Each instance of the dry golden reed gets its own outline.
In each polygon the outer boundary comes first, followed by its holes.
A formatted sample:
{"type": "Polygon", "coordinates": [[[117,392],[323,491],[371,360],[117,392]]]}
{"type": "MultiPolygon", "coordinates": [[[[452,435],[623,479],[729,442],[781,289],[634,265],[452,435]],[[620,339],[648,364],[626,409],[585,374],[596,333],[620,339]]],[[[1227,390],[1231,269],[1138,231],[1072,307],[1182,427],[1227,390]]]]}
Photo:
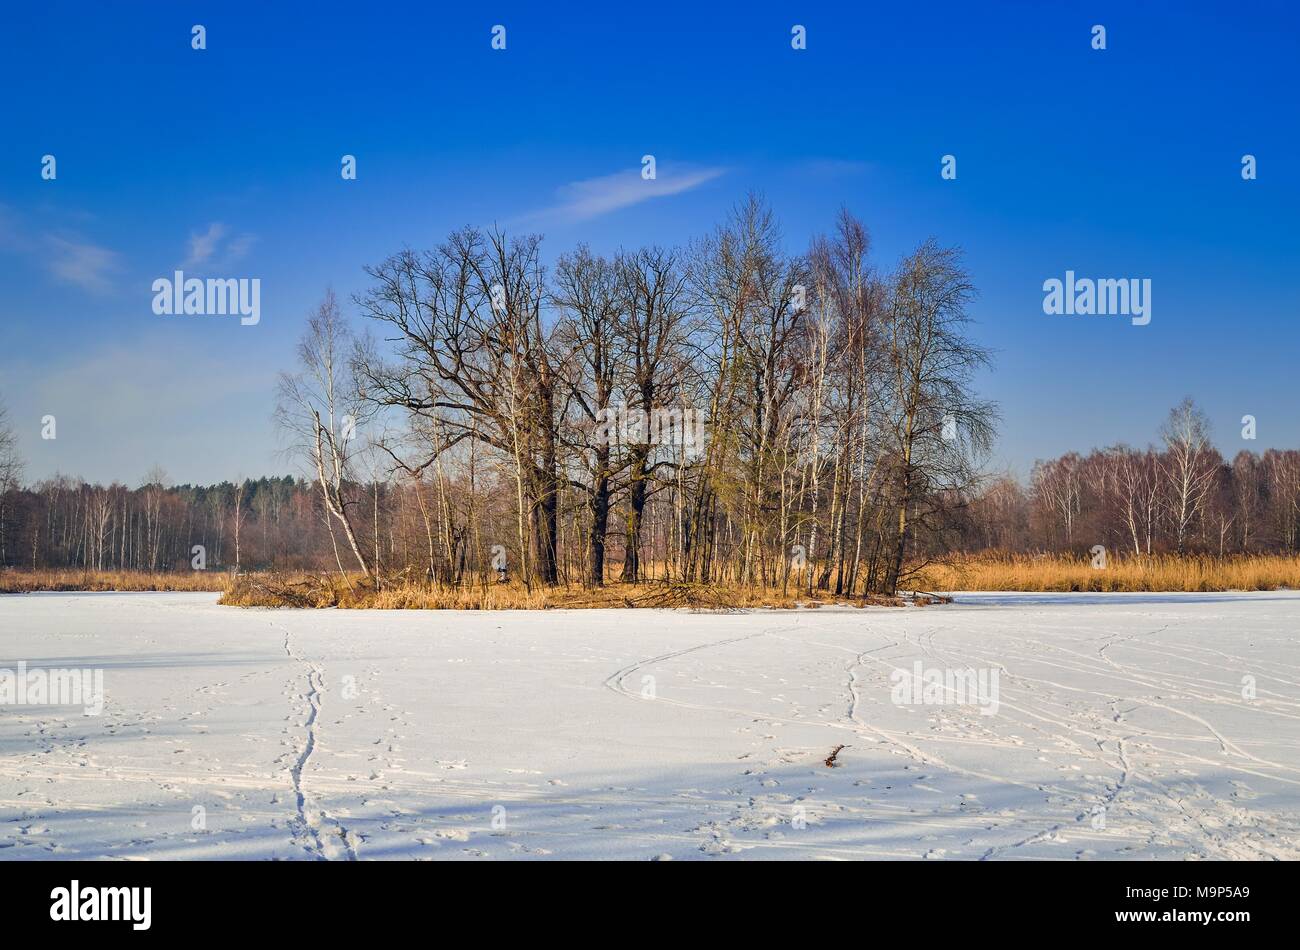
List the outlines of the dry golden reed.
{"type": "MultiPolygon", "coordinates": [[[[219,603],[238,606],[325,608],[521,610],[603,608],[685,608],[702,610],[813,607],[837,603],[864,604],[862,598],[837,598],[831,593],[733,584],[691,584],[654,580],[635,585],[613,582],[597,589],[576,585],[527,588],[519,582],[445,586],[398,578],[387,580],[377,591],[372,581],[360,575],[253,573],[234,577],[220,572],[165,573],[61,570],[10,570],[0,571],[0,594],[39,591],[201,591],[222,593],[219,603]]],[[[908,580],[907,587],[921,591],[1140,592],[1195,592],[1300,589],[1300,556],[1257,555],[1222,558],[1191,556],[1111,557],[1104,569],[1093,568],[1090,558],[1061,555],[964,555],[925,567],[908,580]]],[[[897,598],[873,597],[864,602],[873,605],[898,605],[897,598]]]]}
{"type": "Polygon", "coordinates": [[[0,593],[18,593],[42,591],[166,591],[217,592],[226,590],[229,584],[229,575],[219,572],[152,573],[140,571],[89,571],[58,569],[0,571],[0,593]]]}
{"type": "Polygon", "coordinates": [[[1104,568],[1093,568],[1091,558],[1062,555],[974,555],[954,558],[943,563],[926,566],[910,583],[915,587],[932,591],[1167,592],[1253,591],[1300,588],[1300,556],[1259,555],[1222,558],[1172,555],[1109,557],[1104,568]]]}

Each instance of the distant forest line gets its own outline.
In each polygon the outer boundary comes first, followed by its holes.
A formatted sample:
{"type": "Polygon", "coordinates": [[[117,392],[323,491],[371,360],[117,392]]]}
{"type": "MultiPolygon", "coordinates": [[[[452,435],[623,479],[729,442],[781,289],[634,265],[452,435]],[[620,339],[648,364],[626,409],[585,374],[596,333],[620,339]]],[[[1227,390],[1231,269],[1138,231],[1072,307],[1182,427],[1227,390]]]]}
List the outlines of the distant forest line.
{"type": "MultiPolygon", "coordinates": [[[[1038,463],[1027,485],[1007,476],[992,478],[952,513],[944,551],[1073,554],[1086,559],[1093,545],[1103,544],[1113,556],[1177,553],[1181,526],[1184,552],[1219,555],[1300,553],[1300,451],[1270,449],[1261,454],[1242,450],[1230,462],[1207,445],[1191,467],[1188,482],[1176,477],[1180,456],[1167,448],[1095,450],[1038,463]]],[[[0,495],[0,565],[13,568],[166,571],[192,571],[194,545],[204,546],[207,570],[337,570],[337,536],[332,534],[315,482],[292,477],[262,478],[204,486],[165,486],[158,480],[133,489],[121,484],[101,485],[63,476],[24,486],[9,484],[0,495]]],[[[429,482],[411,479],[348,486],[370,502],[369,531],[360,532],[367,553],[386,570],[408,570],[453,581],[493,572],[490,541],[452,526],[453,552],[462,554],[455,571],[447,571],[445,510],[464,516],[468,501],[461,486],[450,485],[443,498],[429,482]]],[[[654,495],[646,506],[642,560],[659,575],[666,575],[673,514],[672,500],[654,495]]],[[[571,581],[582,580],[581,501],[576,492],[564,499],[562,572],[571,581]]],[[[611,535],[611,579],[622,573],[622,532],[611,535]]],[[[943,553],[937,549],[922,554],[928,560],[943,553]]]]}

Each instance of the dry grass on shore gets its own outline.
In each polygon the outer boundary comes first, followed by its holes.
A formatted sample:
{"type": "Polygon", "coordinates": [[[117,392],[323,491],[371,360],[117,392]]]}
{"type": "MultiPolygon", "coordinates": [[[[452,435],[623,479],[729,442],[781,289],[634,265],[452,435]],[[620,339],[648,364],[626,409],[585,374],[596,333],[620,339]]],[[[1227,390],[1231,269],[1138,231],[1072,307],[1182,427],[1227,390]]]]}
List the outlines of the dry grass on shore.
{"type": "MultiPolygon", "coordinates": [[[[681,608],[708,610],[814,607],[840,602],[863,606],[861,599],[844,600],[822,591],[782,590],[729,584],[688,584],[657,580],[634,585],[612,582],[600,588],[535,586],[531,591],[519,582],[448,587],[399,578],[388,579],[378,591],[368,579],[358,575],[265,572],[233,576],[219,571],[170,573],[62,570],[0,570],[0,594],[40,591],[220,591],[222,605],[261,607],[508,610],[512,609],[681,608]]],[[[924,591],[1137,592],[1189,592],[1300,589],[1300,557],[1269,555],[1217,558],[1198,556],[1111,557],[1105,569],[1094,569],[1088,557],[983,554],[962,556],[928,566],[907,581],[908,587],[924,591]]],[[[898,598],[874,597],[867,602],[874,605],[898,605],[898,598]]]]}
{"type": "Polygon", "coordinates": [[[0,594],[45,591],[167,591],[216,592],[225,591],[229,585],[229,576],[221,572],[152,573],[140,571],[96,571],[41,569],[36,571],[7,569],[0,572],[0,594]]]}
{"type": "MultiPolygon", "coordinates": [[[[233,606],[377,609],[451,609],[486,610],[625,608],[682,608],[725,611],[767,607],[772,608],[814,607],[836,602],[836,598],[823,592],[787,591],[747,587],[650,581],[640,584],[611,583],[599,588],[585,588],[579,585],[554,587],[534,586],[531,591],[518,582],[460,587],[433,586],[410,582],[389,582],[377,592],[365,578],[354,576],[345,579],[337,575],[268,575],[239,576],[219,601],[233,606]]],[[[898,603],[893,598],[873,602],[898,603]]]]}
{"type": "Polygon", "coordinates": [[[1147,557],[1110,557],[1105,568],[1094,568],[1089,557],[1004,555],[961,556],[944,563],[927,566],[910,583],[919,588],[935,591],[1128,592],[1192,592],[1300,589],[1300,556],[1256,555],[1226,558],[1162,555],[1147,557]]]}
{"type": "MultiPolygon", "coordinates": [[[[687,584],[656,580],[638,584],[608,583],[599,589],[575,585],[527,589],[521,582],[478,584],[456,587],[430,585],[401,578],[389,578],[379,590],[363,575],[264,572],[233,575],[222,572],[165,573],[64,570],[8,570],[0,571],[0,594],[17,594],[42,591],[164,591],[219,592],[222,605],[254,607],[373,609],[460,609],[483,610],[617,608],[682,608],[725,611],[767,607],[772,608],[815,607],[841,601],[826,592],[771,589],[735,585],[687,584]]],[[[895,598],[872,598],[871,603],[898,604],[895,598]]]]}

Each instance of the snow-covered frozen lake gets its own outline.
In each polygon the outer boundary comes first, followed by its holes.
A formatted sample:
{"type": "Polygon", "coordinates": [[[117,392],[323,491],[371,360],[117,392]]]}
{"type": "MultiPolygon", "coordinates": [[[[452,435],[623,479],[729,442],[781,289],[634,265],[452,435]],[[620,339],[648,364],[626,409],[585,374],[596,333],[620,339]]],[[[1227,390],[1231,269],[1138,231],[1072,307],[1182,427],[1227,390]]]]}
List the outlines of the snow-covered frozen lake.
{"type": "Polygon", "coordinates": [[[268,611],[218,607],[212,594],[46,594],[0,597],[0,669],[102,669],[105,706],[97,717],[69,706],[0,705],[0,860],[78,858],[816,858],[1300,858],[1300,593],[1151,595],[963,595],[949,607],[703,614],[651,611],[464,612],[268,611]],[[977,692],[954,690],[953,671],[968,671],[983,684],[977,692]],[[936,674],[943,688],[899,691],[936,674]]]}

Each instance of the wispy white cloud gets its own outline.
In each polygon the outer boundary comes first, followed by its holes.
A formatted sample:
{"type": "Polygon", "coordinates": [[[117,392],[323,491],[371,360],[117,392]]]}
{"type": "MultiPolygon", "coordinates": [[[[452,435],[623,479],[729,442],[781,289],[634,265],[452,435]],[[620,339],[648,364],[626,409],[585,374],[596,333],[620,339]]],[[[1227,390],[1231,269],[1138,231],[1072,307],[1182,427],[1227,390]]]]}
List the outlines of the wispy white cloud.
{"type": "Polygon", "coordinates": [[[225,226],[219,222],[210,224],[207,231],[201,234],[191,234],[189,241],[189,254],[182,266],[191,267],[203,263],[210,259],[216,250],[219,242],[226,232],[225,226]]]}
{"type": "Polygon", "coordinates": [[[111,276],[120,264],[120,256],[110,249],[86,240],[73,231],[35,233],[10,208],[0,205],[0,250],[30,258],[56,279],[95,293],[105,293],[111,289],[111,276]]]}
{"type": "Polygon", "coordinates": [[[639,168],[569,183],[557,189],[558,203],[523,216],[518,223],[545,219],[569,222],[588,220],[657,198],[680,194],[694,189],[724,174],[727,170],[722,167],[679,167],[668,169],[659,168],[655,179],[643,179],[639,168]]]}
{"type": "Polygon", "coordinates": [[[46,267],[56,278],[96,293],[104,293],[110,289],[110,274],[118,265],[118,255],[109,249],[81,240],[51,234],[44,237],[46,267]]]}
{"type": "Polygon", "coordinates": [[[206,231],[191,233],[188,244],[189,248],[188,255],[181,265],[182,269],[199,268],[210,263],[215,264],[228,265],[246,256],[256,239],[253,235],[245,234],[226,240],[229,230],[226,225],[220,222],[210,223],[206,231]]]}

